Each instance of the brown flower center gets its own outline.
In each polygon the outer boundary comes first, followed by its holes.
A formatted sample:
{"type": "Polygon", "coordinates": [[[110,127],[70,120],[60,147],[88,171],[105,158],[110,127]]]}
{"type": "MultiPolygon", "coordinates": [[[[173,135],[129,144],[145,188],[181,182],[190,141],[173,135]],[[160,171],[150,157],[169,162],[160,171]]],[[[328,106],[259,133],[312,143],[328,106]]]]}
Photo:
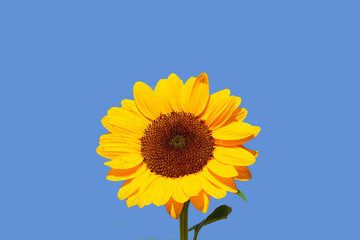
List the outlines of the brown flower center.
{"type": "Polygon", "coordinates": [[[156,118],[147,128],[141,140],[141,153],[143,160],[147,165],[150,170],[158,175],[175,178],[198,172],[202,169],[213,156],[214,142],[211,132],[205,124],[203,120],[201,120],[193,114],[180,112],[173,112],[156,118]]]}

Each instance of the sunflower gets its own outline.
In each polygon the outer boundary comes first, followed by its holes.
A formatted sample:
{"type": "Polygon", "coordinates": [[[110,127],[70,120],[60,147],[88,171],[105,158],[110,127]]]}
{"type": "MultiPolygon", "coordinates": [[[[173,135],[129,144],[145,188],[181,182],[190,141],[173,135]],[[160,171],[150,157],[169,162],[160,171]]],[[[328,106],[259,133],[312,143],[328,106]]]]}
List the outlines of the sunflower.
{"type": "Polygon", "coordinates": [[[216,199],[224,198],[228,192],[237,193],[237,188],[234,180],[245,181],[251,179],[251,174],[247,166],[253,164],[258,153],[243,146],[243,144],[252,139],[259,133],[260,128],[243,122],[248,110],[239,107],[241,99],[235,96],[230,96],[230,90],[224,89],[209,96],[209,83],[207,74],[203,73],[196,77],[191,77],[184,83],[176,74],[172,74],[166,79],[161,79],[157,84],[154,91],[143,82],[136,82],[133,89],[134,100],[124,99],[121,103],[122,107],[114,107],[109,109],[106,116],[102,120],[102,124],[110,132],[100,137],[97,153],[102,156],[111,160],[103,164],[111,168],[108,173],[106,178],[111,181],[125,181],[118,192],[118,198],[126,201],[128,207],[137,205],[141,208],[152,203],[158,206],[165,205],[167,211],[173,218],[177,219],[186,201],[190,200],[195,208],[205,213],[209,207],[210,196],[216,199]]]}

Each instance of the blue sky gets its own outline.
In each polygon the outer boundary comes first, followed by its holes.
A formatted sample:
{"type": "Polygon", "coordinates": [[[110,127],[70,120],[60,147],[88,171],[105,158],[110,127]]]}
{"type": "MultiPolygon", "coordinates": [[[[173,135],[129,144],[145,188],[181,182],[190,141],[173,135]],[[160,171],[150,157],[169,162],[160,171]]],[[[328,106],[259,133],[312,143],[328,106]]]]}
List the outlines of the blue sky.
{"type": "MultiPolygon", "coordinates": [[[[77,239],[146,240],[154,238],[161,240],[178,239],[178,221],[168,216],[164,207],[127,208],[125,201],[119,201],[116,196],[121,183],[104,180],[109,167],[102,165],[106,160],[95,153],[99,137],[106,132],[100,121],[110,107],[119,106],[122,99],[132,98],[132,85],[141,80],[154,88],[158,80],[174,72],[184,80],[204,72],[209,74],[211,92],[227,88],[242,99],[242,104],[249,112],[246,122],[263,127],[261,133],[246,146],[258,150],[260,154],[255,164],[250,167],[254,179],[237,185],[247,196],[248,204],[232,193],[220,200],[211,199],[209,213],[219,205],[226,204],[232,207],[233,211],[229,218],[206,227],[200,232],[199,239],[359,239],[359,158],[356,151],[359,147],[359,96],[360,64],[359,1],[221,1],[196,1],[176,3],[168,1],[129,1],[125,4],[118,1],[1,1],[0,6],[0,74],[1,134],[2,166],[0,170],[1,197],[0,202],[1,239],[77,239]]],[[[190,207],[189,224],[193,225],[208,216],[190,207]]]]}

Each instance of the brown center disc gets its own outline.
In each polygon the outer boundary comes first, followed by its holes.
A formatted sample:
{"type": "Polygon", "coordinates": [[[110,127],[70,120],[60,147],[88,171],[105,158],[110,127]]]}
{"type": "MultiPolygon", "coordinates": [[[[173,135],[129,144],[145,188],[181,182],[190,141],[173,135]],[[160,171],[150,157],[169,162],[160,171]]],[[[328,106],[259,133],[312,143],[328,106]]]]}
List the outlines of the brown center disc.
{"type": "Polygon", "coordinates": [[[180,112],[173,112],[156,118],[147,128],[141,140],[141,153],[143,160],[147,165],[150,170],[158,175],[175,178],[198,172],[202,169],[213,156],[214,142],[211,132],[205,124],[203,120],[201,120],[193,114],[180,112]]]}

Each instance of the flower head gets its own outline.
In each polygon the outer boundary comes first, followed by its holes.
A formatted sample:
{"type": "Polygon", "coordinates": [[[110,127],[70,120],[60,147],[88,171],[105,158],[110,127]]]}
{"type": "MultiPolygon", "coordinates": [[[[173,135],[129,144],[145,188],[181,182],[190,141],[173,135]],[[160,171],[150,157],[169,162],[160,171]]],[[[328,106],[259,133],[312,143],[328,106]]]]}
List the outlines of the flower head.
{"type": "Polygon", "coordinates": [[[251,174],[247,166],[253,164],[258,152],[246,148],[242,145],[259,134],[260,128],[243,122],[247,114],[247,110],[239,107],[241,99],[235,96],[230,96],[230,91],[226,89],[209,95],[209,83],[207,73],[202,73],[197,78],[191,77],[184,85],[177,75],[172,74],[166,79],[162,79],[158,82],[154,91],[149,86],[142,82],[136,82],[133,91],[135,100],[124,99],[121,103],[122,107],[112,107],[102,121],[103,125],[110,132],[100,137],[100,144],[97,150],[98,154],[112,160],[104,163],[111,168],[107,175],[107,179],[113,181],[125,181],[118,193],[119,200],[126,199],[128,207],[137,205],[141,208],[152,203],[157,206],[164,205],[170,215],[174,218],[178,218],[184,203],[189,199],[196,209],[203,212],[207,211],[211,196],[217,199],[225,197],[227,191],[236,193],[237,189],[234,180],[245,181],[251,179],[251,174]]]}

